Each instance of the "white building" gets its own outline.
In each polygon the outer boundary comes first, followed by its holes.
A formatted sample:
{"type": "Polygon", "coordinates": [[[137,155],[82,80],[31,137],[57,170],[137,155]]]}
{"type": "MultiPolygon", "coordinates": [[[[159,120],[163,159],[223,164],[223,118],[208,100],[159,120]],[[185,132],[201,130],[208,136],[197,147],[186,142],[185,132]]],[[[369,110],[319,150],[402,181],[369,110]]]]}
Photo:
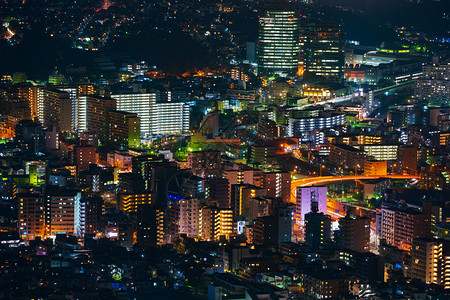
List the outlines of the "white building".
{"type": "Polygon", "coordinates": [[[185,132],[189,131],[189,124],[190,116],[189,105],[185,103],[179,102],[167,102],[165,103],[156,103],[155,110],[153,111],[151,127],[150,132],[152,134],[168,134],[185,132]]]}
{"type": "Polygon", "coordinates": [[[89,96],[83,95],[85,96],[80,96],[78,100],[77,119],[77,126],[78,132],[81,132],[86,131],[87,127],[86,119],[87,111],[87,107],[86,109],[87,103],[87,97],[89,96]]]}
{"type": "Polygon", "coordinates": [[[345,113],[336,113],[333,114],[315,117],[295,118],[289,118],[289,122],[287,130],[287,137],[299,137],[314,132],[315,129],[320,130],[327,129],[342,125],[345,123],[345,113]]]}
{"type": "Polygon", "coordinates": [[[136,113],[141,120],[141,136],[142,134],[146,135],[151,133],[151,128],[153,112],[156,108],[155,106],[158,94],[155,92],[151,92],[149,93],[131,93],[115,94],[111,95],[111,98],[116,99],[116,109],[122,111],[136,113]]]}
{"type": "Polygon", "coordinates": [[[189,130],[189,105],[182,102],[164,102],[160,103],[156,101],[159,97],[158,92],[150,92],[148,93],[134,93],[114,94],[110,96],[117,100],[117,110],[125,111],[133,113],[137,113],[141,120],[141,135],[146,136],[156,134],[172,134],[185,132],[189,130]]]}

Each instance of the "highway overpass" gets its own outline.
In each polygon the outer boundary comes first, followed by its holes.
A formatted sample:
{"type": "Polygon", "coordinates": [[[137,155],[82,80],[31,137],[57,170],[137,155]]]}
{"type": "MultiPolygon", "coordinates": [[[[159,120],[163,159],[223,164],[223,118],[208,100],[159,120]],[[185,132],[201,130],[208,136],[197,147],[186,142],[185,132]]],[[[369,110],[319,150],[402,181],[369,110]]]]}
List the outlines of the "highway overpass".
{"type": "Polygon", "coordinates": [[[338,176],[328,176],[314,177],[310,177],[299,179],[292,180],[291,185],[291,202],[294,203],[296,202],[296,191],[297,187],[306,187],[316,185],[318,186],[338,182],[354,180],[368,180],[381,178],[400,179],[418,179],[418,176],[405,175],[401,175],[391,174],[393,175],[373,176],[360,175],[338,176]]]}

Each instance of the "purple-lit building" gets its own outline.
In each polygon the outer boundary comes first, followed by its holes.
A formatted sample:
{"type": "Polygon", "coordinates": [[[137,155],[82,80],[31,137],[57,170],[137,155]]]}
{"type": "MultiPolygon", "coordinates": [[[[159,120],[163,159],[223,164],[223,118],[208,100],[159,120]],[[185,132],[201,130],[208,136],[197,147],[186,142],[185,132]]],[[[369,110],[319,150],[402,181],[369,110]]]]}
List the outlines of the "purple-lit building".
{"type": "Polygon", "coordinates": [[[327,212],[327,187],[298,187],[297,190],[296,197],[295,220],[297,226],[303,226],[305,219],[305,214],[311,212],[311,202],[318,202],[318,212],[326,214],[327,212]]]}

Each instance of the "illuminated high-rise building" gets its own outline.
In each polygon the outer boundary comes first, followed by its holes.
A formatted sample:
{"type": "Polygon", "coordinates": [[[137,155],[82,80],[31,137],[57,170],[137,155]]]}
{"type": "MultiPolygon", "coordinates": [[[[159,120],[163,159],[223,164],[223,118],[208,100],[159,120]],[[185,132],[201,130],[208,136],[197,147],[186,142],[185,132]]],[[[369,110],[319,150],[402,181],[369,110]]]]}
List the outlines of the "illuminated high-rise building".
{"type": "Polygon", "coordinates": [[[228,239],[231,235],[233,231],[233,213],[231,209],[220,209],[216,207],[203,207],[199,213],[199,239],[206,241],[219,241],[221,237],[228,239]]]}
{"type": "Polygon", "coordinates": [[[172,134],[185,132],[189,130],[189,117],[190,119],[189,105],[183,102],[158,102],[159,96],[159,92],[155,91],[156,92],[142,93],[123,93],[110,95],[111,97],[117,100],[117,110],[126,111],[132,113],[136,113],[141,120],[141,135],[144,136],[155,134],[172,134]]]}
{"type": "Polygon", "coordinates": [[[411,278],[421,280],[427,283],[432,283],[441,285],[446,289],[450,289],[450,242],[445,240],[426,238],[418,238],[413,240],[411,252],[412,263],[411,266],[411,278]]]}
{"type": "Polygon", "coordinates": [[[81,235],[90,234],[95,234],[98,229],[98,225],[100,217],[102,210],[103,198],[99,197],[88,197],[80,199],[80,227],[81,235]]]}
{"type": "Polygon", "coordinates": [[[107,140],[108,134],[108,129],[107,123],[109,112],[116,109],[116,103],[115,99],[99,96],[91,95],[86,96],[81,96],[79,102],[78,125],[78,131],[86,131],[95,134],[99,139],[103,141],[107,140]]]}
{"type": "Polygon", "coordinates": [[[424,212],[410,208],[405,210],[386,208],[381,208],[381,238],[386,240],[387,244],[409,252],[412,249],[413,239],[418,238],[426,238],[431,236],[431,213],[428,208],[423,211],[424,212]]]}
{"type": "Polygon", "coordinates": [[[75,158],[78,171],[89,170],[90,165],[92,164],[96,164],[97,162],[97,156],[96,147],[92,146],[77,146],[75,150],[75,158]]]}
{"type": "Polygon", "coordinates": [[[72,116],[72,100],[69,93],[55,89],[38,89],[37,107],[37,111],[39,120],[45,127],[55,127],[59,131],[70,131],[73,129],[72,116]]]}
{"type": "Polygon", "coordinates": [[[327,213],[327,187],[298,187],[296,193],[296,199],[295,220],[296,226],[300,227],[304,225],[305,221],[305,215],[312,211],[313,202],[317,202],[318,208],[318,212],[323,213],[327,213]]]}
{"type": "Polygon", "coordinates": [[[266,196],[266,190],[253,185],[243,184],[239,184],[237,185],[232,185],[231,192],[231,206],[233,210],[235,217],[239,216],[243,216],[248,217],[250,208],[250,198],[262,197],[266,196]]]}
{"type": "Polygon", "coordinates": [[[426,103],[443,106],[447,105],[450,101],[450,64],[443,64],[441,65],[429,65],[423,66],[423,74],[422,78],[418,80],[415,89],[415,98],[426,103]]]}
{"type": "Polygon", "coordinates": [[[312,200],[311,205],[311,212],[305,214],[305,238],[306,244],[313,248],[321,246],[330,241],[331,237],[331,217],[321,212],[318,212],[319,208],[318,209],[319,203],[312,200]]]}
{"type": "Polygon", "coordinates": [[[360,252],[370,252],[369,242],[370,244],[370,219],[366,217],[357,217],[353,214],[348,212],[345,218],[340,218],[339,223],[339,231],[335,235],[335,240],[340,248],[360,252]]]}
{"type": "Polygon", "coordinates": [[[114,110],[109,112],[109,131],[109,142],[121,148],[138,148],[140,145],[140,119],[137,114],[114,110]]]}
{"type": "Polygon", "coordinates": [[[230,199],[229,190],[230,185],[228,179],[224,178],[213,177],[207,179],[205,183],[205,197],[208,201],[213,202],[220,208],[230,208],[230,199]]]}
{"type": "Polygon", "coordinates": [[[309,24],[301,28],[301,38],[303,61],[306,72],[321,76],[342,78],[344,74],[345,54],[345,35],[340,26],[332,24],[309,24]]]}
{"type": "Polygon", "coordinates": [[[154,193],[121,193],[119,194],[118,195],[118,201],[120,209],[125,211],[129,213],[137,213],[138,209],[140,205],[149,205],[153,203],[155,197],[154,193]]]}
{"type": "Polygon", "coordinates": [[[298,13],[292,4],[284,3],[272,3],[266,5],[262,14],[259,18],[259,35],[257,55],[259,67],[259,74],[263,76],[278,75],[284,76],[297,73],[299,65],[299,24],[298,13]]]}
{"type": "Polygon", "coordinates": [[[22,239],[27,240],[33,240],[38,237],[44,238],[45,234],[45,215],[46,211],[45,202],[45,195],[41,194],[33,194],[30,193],[26,194],[18,194],[18,210],[19,232],[22,239]]]}
{"type": "Polygon", "coordinates": [[[39,87],[35,86],[24,85],[20,85],[1,89],[0,98],[0,104],[3,111],[2,113],[14,116],[20,119],[32,119],[37,116],[37,100],[38,91],[39,87]]]}
{"type": "Polygon", "coordinates": [[[182,102],[163,102],[161,103],[156,103],[155,109],[152,111],[154,112],[152,121],[151,134],[169,134],[180,133],[189,131],[189,125],[190,115],[189,104],[182,102]]]}
{"type": "Polygon", "coordinates": [[[81,84],[79,85],[67,85],[55,86],[56,89],[69,93],[71,99],[72,105],[72,124],[74,130],[78,130],[79,122],[78,117],[79,119],[80,111],[79,113],[80,108],[85,110],[85,106],[82,105],[85,103],[80,103],[80,97],[94,94],[94,86],[90,84],[81,84]]]}
{"type": "Polygon", "coordinates": [[[267,172],[262,174],[262,188],[266,189],[267,193],[267,197],[277,198],[281,198],[285,202],[289,202],[291,195],[291,174],[288,172],[267,172]]]}
{"type": "Polygon", "coordinates": [[[379,145],[359,145],[354,147],[361,150],[362,150],[366,156],[366,157],[372,159],[370,160],[380,161],[387,160],[396,161],[398,157],[397,155],[399,146],[397,145],[377,144],[379,145]]]}
{"type": "Polygon", "coordinates": [[[178,202],[179,208],[179,234],[185,234],[189,237],[198,237],[199,217],[199,212],[200,200],[195,198],[191,198],[187,199],[183,199],[178,202]]]}
{"type": "Polygon", "coordinates": [[[234,184],[252,184],[260,187],[261,181],[261,175],[263,172],[262,170],[258,170],[251,168],[246,165],[238,165],[236,169],[226,169],[222,171],[222,176],[228,179],[230,186],[234,184]]]}
{"type": "Polygon", "coordinates": [[[27,193],[18,195],[19,203],[18,211],[19,223],[19,233],[24,240],[33,240],[38,237],[43,238],[60,234],[67,234],[78,235],[82,234],[81,229],[81,225],[82,213],[80,203],[81,193],[74,190],[66,190],[64,191],[51,191],[44,194],[27,193]]]}
{"type": "Polygon", "coordinates": [[[137,241],[138,245],[143,246],[147,246],[154,247],[162,245],[163,241],[164,233],[164,212],[152,205],[139,205],[137,213],[137,241]]]}
{"type": "Polygon", "coordinates": [[[147,93],[126,93],[114,94],[110,96],[117,100],[117,109],[122,111],[126,111],[132,113],[136,113],[141,120],[141,133],[145,135],[149,134],[151,130],[153,111],[155,108],[156,102],[158,95],[156,92],[151,92],[147,93]]]}
{"type": "Polygon", "coordinates": [[[64,191],[52,192],[46,195],[46,201],[47,211],[45,217],[46,233],[54,236],[57,234],[62,234],[81,235],[81,229],[80,225],[81,217],[81,212],[80,208],[81,193],[74,190],[68,190],[64,191]]]}

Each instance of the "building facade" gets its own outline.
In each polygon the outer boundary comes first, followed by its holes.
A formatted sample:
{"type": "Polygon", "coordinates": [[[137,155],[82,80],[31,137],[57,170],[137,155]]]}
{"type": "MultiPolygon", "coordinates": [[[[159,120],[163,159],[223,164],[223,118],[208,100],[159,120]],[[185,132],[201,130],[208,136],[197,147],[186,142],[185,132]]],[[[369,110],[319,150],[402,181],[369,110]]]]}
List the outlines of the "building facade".
{"type": "Polygon", "coordinates": [[[312,211],[312,206],[313,202],[318,202],[318,212],[326,214],[327,212],[327,187],[298,187],[296,193],[296,201],[295,218],[295,222],[297,226],[303,226],[305,222],[305,215],[312,211]]]}
{"type": "Polygon", "coordinates": [[[109,112],[109,123],[108,121],[109,129],[108,131],[109,135],[109,142],[121,148],[138,148],[140,145],[140,119],[137,114],[114,110],[109,112]]]}
{"type": "Polygon", "coordinates": [[[119,110],[137,114],[141,122],[141,136],[145,136],[159,134],[175,134],[189,131],[189,122],[190,118],[189,105],[183,102],[159,102],[159,93],[155,91],[156,92],[142,93],[123,93],[110,95],[111,97],[117,100],[117,109],[119,110]]]}
{"type": "Polygon", "coordinates": [[[298,73],[299,56],[299,34],[299,26],[298,13],[292,5],[281,3],[266,5],[262,14],[259,18],[259,33],[257,55],[259,67],[258,73],[263,76],[273,75],[277,74],[283,76],[294,74],[298,73]]]}
{"type": "Polygon", "coordinates": [[[339,25],[331,24],[309,24],[301,28],[302,51],[304,59],[304,66],[306,72],[321,76],[330,77],[343,78],[344,74],[345,54],[345,34],[339,25]]]}

